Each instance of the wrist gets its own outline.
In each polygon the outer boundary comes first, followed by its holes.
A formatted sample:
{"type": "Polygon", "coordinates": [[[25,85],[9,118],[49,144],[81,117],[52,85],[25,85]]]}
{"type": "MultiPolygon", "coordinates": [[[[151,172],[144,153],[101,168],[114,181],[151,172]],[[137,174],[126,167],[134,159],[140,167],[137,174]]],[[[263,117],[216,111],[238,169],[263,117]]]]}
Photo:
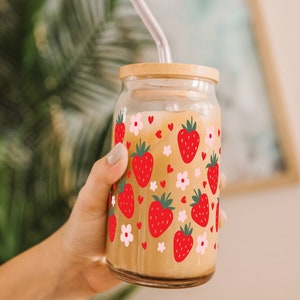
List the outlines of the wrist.
{"type": "Polygon", "coordinates": [[[49,295],[49,299],[86,299],[84,298],[79,298],[78,295],[74,298],[70,297],[74,288],[75,279],[81,271],[80,269],[80,265],[73,261],[70,255],[69,250],[67,243],[66,226],[64,225],[57,231],[47,239],[43,243],[42,247],[44,248],[45,258],[48,262],[49,274],[53,279],[52,286],[53,287],[49,295]]]}
{"type": "Polygon", "coordinates": [[[73,251],[73,247],[70,238],[71,233],[68,222],[64,225],[47,240],[45,240],[45,246],[47,253],[55,280],[49,299],[87,299],[94,294],[93,290],[86,280],[86,271],[93,263],[90,259],[77,256],[73,251]]]}

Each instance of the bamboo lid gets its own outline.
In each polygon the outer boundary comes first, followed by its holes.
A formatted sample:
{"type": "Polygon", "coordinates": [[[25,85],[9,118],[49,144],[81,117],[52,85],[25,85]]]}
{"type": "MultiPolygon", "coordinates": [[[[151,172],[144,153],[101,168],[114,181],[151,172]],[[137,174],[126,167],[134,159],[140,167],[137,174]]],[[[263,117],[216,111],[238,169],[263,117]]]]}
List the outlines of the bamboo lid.
{"type": "Polygon", "coordinates": [[[217,83],[219,80],[219,71],[214,68],[205,66],[192,64],[172,63],[140,63],[136,64],[132,64],[123,66],[120,69],[120,80],[133,76],[144,77],[148,76],[153,77],[160,77],[189,78],[203,78],[211,80],[217,83]]]}

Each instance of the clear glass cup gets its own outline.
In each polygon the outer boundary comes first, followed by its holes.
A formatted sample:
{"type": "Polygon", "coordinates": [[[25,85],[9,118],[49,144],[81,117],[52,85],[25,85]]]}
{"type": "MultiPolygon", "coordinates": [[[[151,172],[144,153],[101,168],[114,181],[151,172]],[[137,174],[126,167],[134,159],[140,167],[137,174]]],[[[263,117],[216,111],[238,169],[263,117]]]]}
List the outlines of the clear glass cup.
{"type": "Polygon", "coordinates": [[[122,178],[113,186],[109,199],[107,230],[107,264],[114,275],[120,279],[131,283],[162,288],[181,288],[199,285],[209,280],[215,271],[219,223],[219,196],[221,141],[221,114],[215,91],[215,86],[219,78],[219,71],[210,67],[195,65],[167,63],[146,63],[123,66],[120,70],[120,77],[123,83],[123,87],[115,108],[113,128],[112,144],[124,143],[129,151],[129,161],[127,170],[122,178]]]}

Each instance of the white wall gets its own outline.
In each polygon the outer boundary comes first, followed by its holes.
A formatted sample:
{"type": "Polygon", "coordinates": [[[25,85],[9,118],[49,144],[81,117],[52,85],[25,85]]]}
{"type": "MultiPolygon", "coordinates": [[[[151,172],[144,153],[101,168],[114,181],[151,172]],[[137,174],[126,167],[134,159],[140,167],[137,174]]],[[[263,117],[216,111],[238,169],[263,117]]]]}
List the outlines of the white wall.
{"type": "MultiPolygon", "coordinates": [[[[300,186],[296,184],[270,190],[226,197],[222,199],[222,206],[228,216],[228,221],[220,236],[220,246],[217,271],[213,279],[205,285],[190,289],[182,290],[164,290],[145,288],[139,288],[131,298],[132,300],[169,299],[175,300],[180,299],[205,299],[212,300],[216,299],[229,300],[244,299],[242,300],[265,299],[279,300],[284,299],[292,300],[300,299],[300,186]]],[[[264,15],[275,61],[275,67],[278,72],[284,98],[286,102],[288,113],[288,119],[298,156],[298,166],[300,166],[300,135],[298,131],[300,127],[300,69],[300,0],[260,0],[264,15]]]]}

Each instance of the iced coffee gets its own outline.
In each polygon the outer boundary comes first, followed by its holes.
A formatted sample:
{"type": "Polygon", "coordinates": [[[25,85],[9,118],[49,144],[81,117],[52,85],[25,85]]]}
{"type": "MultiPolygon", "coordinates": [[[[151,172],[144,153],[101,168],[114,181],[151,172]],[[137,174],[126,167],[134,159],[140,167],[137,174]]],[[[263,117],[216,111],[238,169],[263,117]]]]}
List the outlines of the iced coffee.
{"type": "Polygon", "coordinates": [[[176,64],[159,65],[159,71],[153,69],[153,64],[138,65],[126,66],[123,73],[125,84],[116,108],[113,127],[113,144],[124,143],[129,151],[129,160],[128,167],[123,177],[113,186],[109,199],[107,230],[107,263],[116,276],[126,281],[143,285],[174,288],[194,286],[205,282],[214,274],[218,244],[219,214],[219,193],[221,142],[221,122],[220,109],[215,97],[214,88],[218,72],[210,68],[176,64]]]}

